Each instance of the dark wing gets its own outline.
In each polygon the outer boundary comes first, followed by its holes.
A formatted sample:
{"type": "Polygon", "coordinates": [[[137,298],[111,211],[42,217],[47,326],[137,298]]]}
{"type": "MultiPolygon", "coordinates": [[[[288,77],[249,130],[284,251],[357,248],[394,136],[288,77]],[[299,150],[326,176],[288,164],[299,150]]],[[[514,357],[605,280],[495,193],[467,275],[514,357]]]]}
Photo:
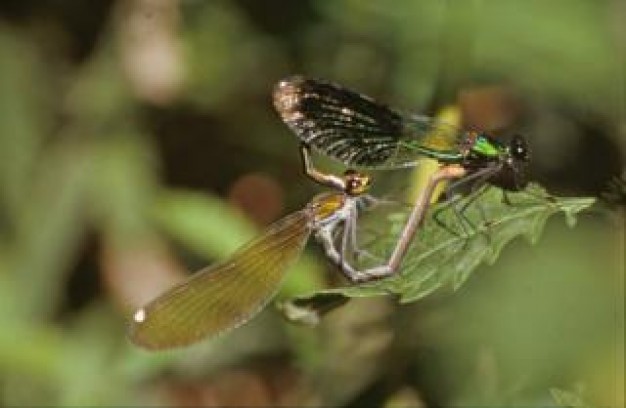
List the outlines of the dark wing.
{"type": "Polygon", "coordinates": [[[231,328],[241,325],[262,309],[275,294],[287,270],[298,257],[310,233],[308,211],[301,211],[284,218],[271,226],[262,236],[254,240],[233,254],[229,259],[201,270],[182,283],[168,290],[134,314],[128,337],[136,344],[147,349],[163,349],[191,344],[207,336],[212,336],[231,328]]]}
{"type": "Polygon", "coordinates": [[[274,105],[282,119],[301,140],[324,154],[334,158],[349,166],[376,168],[394,168],[412,166],[422,157],[436,157],[442,154],[454,153],[461,135],[457,128],[448,124],[435,121],[427,117],[399,112],[379,103],[368,97],[328,82],[295,76],[281,81],[276,85],[273,95],[274,105]]]}

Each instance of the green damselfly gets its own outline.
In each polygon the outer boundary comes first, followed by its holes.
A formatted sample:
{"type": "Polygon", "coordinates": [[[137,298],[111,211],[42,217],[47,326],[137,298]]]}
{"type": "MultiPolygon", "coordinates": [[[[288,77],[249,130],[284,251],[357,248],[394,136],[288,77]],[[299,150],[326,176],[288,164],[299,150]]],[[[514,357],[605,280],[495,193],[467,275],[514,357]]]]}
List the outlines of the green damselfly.
{"type": "Polygon", "coordinates": [[[276,85],[273,95],[274,106],[284,121],[303,143],[324,154],[340,161],[348,167],[376,169],[392,169],[415,166],[422,158],[433,158],[445,165],[461,165],[466,171],[463,177],[485,181],[507,190],[522,190],[526,185],[525,168],[530,156],[525,138],[518,135],[505,145],[484,133],[461,130],[449,124],[424,116],[392,109],[368,97],[329,82],[296,76],[281,81],[276,85]]]}
{"type": "MultiPolygon", "coordinates": [[[[396,169],[416,166],[423,158],[436,159],[442,166],[432,175],[423,192],[418,198],[392,253],[387,263],[380,266],[376,273],[391,275],[397,270],[420,223],[435,191],[440,183],[451,181],[448,191],[468,182],[471,186],[470,196],[459,214],[478,196],[482,187],[487,183],[511,191],[523,190],[527,184],[525,169],[529,160],[529,151],[525,138],[516,134],[508,144],[503,144],[485,133],[461,130],[454,126],[428,117],[390,108],[366,96],[326,81],[294,76],[278,82],[274,89],[273,98],[274,105],[281,118],[306,146],[310,147],[351,167],[374,169],[396,169]]],[[[323,182],[329,175],[317,170],[307,158],[306,173],[316,181],[323,182]]]]}

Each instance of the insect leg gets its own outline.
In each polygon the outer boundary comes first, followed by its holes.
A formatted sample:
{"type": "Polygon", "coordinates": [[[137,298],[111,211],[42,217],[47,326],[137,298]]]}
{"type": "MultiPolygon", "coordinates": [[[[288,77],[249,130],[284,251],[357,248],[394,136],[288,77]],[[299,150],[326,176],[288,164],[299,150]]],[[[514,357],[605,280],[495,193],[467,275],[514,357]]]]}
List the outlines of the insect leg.
{"type": "Polygon", "coordinates": [[[318,183],[341,191],[346,191],[346,183],[344,179],[335,175],[321,172],[314,167],[310,154],[310,146],[304,143],[302,143],[300,147],[300,151],[305,174],[318,183]]]}
{"type": "Polygon", "coordinates": [[[460,195],[456,195],[437,208],[433,213],[433,219],[438,226],[444,229],[452,235],[459,237],[461,235],[442,220],[441,216],[444,212],[449,210],[451,207],[454,211],[454,213],[459,219],[459,224],[460,224],[464,234],[467,235],[470,233],[466,230],[466,227],[463,222],[463,220],[456,209],[456,206],[462,197],[460,195]]]}
{"type": "Polygon", "coordinates": [[[477,229],[473,222],[464,214],[467,207],[481,195],[480,189],[499,167],[489,167],[475,172],[461,179],[456,181],[447,187],[445,194],[447,196],[451,195],[451,191],[455,190],[460,186],[472,182],[471,192],[467,202],[459,209],[457,206],[461,201],[463,197],[458,195],[449,200],[447,203],[435,210],[433,218],[438,225],[455,236],[459,236],[459,234],[447,225],[440,217],[442,212],[448,210],[451,206],[459,222],[465,236],[469,236],[471,232],[477,229]],[[470,230],[467,229],[469,225],[470,230]]]}
{"type": "MultiPolygon", "coordinates": [[[[323,228],[316,232],[316,239],[322,244],[326,256],[344,275],[347,279],[353,282],[361,282],[366,280],[363,272],[356,270],[351,264],[347,262],[342,252],[337,250],[335,243],[332,237],[333,229],[329,228],[323,228]]],[[[346,232],[344,227],[344,237],[346,232]]],[[[342,236],[342,241],[344,240],[342,236]]]]}
{"type": "MultiPolygon", "coordinates": [[[[344,232],[344,236],[349,238],[349,243],[346,245],[345,250],[349,250],[353,255],[353,259],[357,261],[361,258],[364,257],[375,260],[381,261],[383,259],[372,254],[368,251],[360,247],[358,243],[357,224],[359,208],[355,206],[351,209],[350,215],[346,221],[346,224],[344,232]]],[[[380,203],[374,198],[369,195],[367,205],[373,202],[372,206],[380,203]],[[368,201],[373,200],[375,201],[368,201]]]]}
{"type": "MultiPolygon", "coordinates": [[[[360,271],[352,269],[351,273],[342,269],[346,275],[354,282],[360,283],[380,279],[391,276],[397,272],[401,263],[418,228],[423,221],[435,189],[441,182],[460,178],[467,174],[467,170],[459,165],[452,165],[443,167],[433,174],[425,188],[416,200],[410,215],[406,222],[394,249],[389,259],[385,264],[360,271]]],[[[343,267],[348,265],[340,265],[343,267]]]]}

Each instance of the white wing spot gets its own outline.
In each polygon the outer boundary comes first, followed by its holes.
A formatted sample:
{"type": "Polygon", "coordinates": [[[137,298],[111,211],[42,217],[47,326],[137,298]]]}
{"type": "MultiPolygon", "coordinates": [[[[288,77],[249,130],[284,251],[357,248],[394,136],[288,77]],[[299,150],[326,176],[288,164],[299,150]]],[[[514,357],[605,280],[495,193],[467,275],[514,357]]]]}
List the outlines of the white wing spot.
{"type": "Polygon", "coordinates": [[[146,313],[145,309],[141,308],[142,309],[137,310],[134,315],[133,318],[135,322],[140,323],[144,322],[146,318],[146,313]]]}

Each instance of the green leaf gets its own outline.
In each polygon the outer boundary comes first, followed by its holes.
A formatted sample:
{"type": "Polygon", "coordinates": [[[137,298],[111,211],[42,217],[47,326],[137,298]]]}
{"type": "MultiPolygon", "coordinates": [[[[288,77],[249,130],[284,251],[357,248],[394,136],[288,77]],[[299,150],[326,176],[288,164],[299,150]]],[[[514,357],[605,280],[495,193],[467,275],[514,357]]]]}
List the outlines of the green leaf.
{"type": "MultiPolygon", "coordinates": [[[[404,303],[418,300],[441,288],[447,287],[458,290],[481,262],[495,263],[504,246],[518,236],[524,236],[533,244],[537,242],[547,220],[553,215],[562,213],[571,227],[577,213],[589,208],[595,202],[594,198],[557,198],[548,196],[540,187],[533,185],[524,191],[515,193],[507,193],[509,204],[504,201],[502,191],[496,188],[490,188],[468,207],[464,214],[467,219],[463,221],[449,205],[439,204],[429,211],[424,223],[417,232],[402,263],[400,273],[394,277],[357,286],[347,286],[326,290],[300,297],[292,302],[300,307],[306,307],[304,299],[317,303],[317,297],[338,294],[348,297],[366,297],[392,294],[398,296],[399,301],[404,303]],[[447,229],[438,224],[432,216],[440,209],[439,218],[447,229]]],[[[359,268],[379,265],[390,256],[411,207],[394,208],[382,216],[381,211],[376,208],[361,215],[359,219],[359,247],[372,255],[367,262],[356,262],[359,268]]]]}
{"type": "Polygon", "coordinates": [[[7,266],[16,282],[20,297],[20,306],[13,311],[24,319],[50,317],[61,298],[65,274],[74,260],[76,251],[80,246],[85,227],[84,221],[88,218],[85,200],[89,187],[89,176],[92,168],[93,152],[85,143],[59,143],[53,148],[49,148],[47,154],[40,161],[29,186],[28,197],[24,199],[19,212],[13,221],[15,225],[15,236],[7,254],[7,266]]]}
{"type": "Polygon", "coordinates": [[[551,388],[550,392],[554,401],[559,407],[578,408],[592,408],[592,406],[586,403],[582,396],[583,393],[582,390],[570,391],[557,388],[551,388]]]}
{"type": "Polygon", "coordinates": [[[219,198],[188,191],[164,191],[158,199],[153,213],[158,224],[170,235],[190,249],[199,254],[209,257],[223,257],[233,252],[244,242],[254,236],[254,227],[246,220],[244,216],[219,198]]]}
{"type": "Polygon", "coordinates": [[[340,294],[330,293],[317,293],[311,298],[299,298],[278,303],[277,307],[289,321],[305,325],[312,326],[319,324],[321,317],[328,312],[346,303],[349,299],[340,294]]]}
{"type": "Polygon", "coordinates": [[[8,29],[4,26],[0,26],[0,97],[0,211],[6,211],[6,218],[12,222],[22,208],[23,203],[29,193],[30,184],[33,177],[33,169],[36,165],[45,135],[51,124],[52,114],[45,96],[50,83],[40,65],[41,60],[36,48],[14,31],[8,29]]]}

